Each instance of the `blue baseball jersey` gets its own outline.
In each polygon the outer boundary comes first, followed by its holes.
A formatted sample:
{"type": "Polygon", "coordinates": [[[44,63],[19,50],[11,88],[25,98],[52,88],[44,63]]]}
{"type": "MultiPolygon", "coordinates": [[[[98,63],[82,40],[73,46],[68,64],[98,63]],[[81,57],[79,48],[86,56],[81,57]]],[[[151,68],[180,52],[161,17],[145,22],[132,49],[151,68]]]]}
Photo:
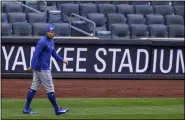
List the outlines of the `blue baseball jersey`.
{"type": "Polygon", "coordinates": [[[46,37],[48,36],[45,36],[39,40],[36,46],[36,48],[31,61],[31,67],[32,69],[37,71],[40,70],[38,71],[43,70],[49,70],[50,68],[50,59],[52,55],[57,61],[59,61],[63,62],[63,58],[56,53],[54,42],[53,40],[50,40],[46,37]]]}

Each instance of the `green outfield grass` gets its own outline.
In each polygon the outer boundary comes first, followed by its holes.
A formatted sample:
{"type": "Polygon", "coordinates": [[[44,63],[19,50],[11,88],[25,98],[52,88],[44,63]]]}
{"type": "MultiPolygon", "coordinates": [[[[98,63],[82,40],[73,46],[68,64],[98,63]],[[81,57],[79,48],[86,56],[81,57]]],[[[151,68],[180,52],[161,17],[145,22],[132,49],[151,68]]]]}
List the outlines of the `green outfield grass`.
{"type": "Polygon", "coordinates": [[[58,104],[62,107],[68,107],[71,109],[70,110],[67,114],[58,116],[55,115],[52,107],[48,99],[34,99],[32,102],[32,109],[38,113],[34,115],[26,115],[22,114],[22,110],[24,106],[25,102],[25,100],[21,99],[2,99],[2,119],[16,119],[20,118],[29,119],[98,119],[102,118],[109,119],[126,119],[130,118],[141,119],[156,118],[165,119],[183,119],[184,117],[184,99],[176,98],[155,99],[151,98],[152,99],[131,98],[121,99],[107,98],[109,99],[103,98],[87,98],[89,99],[83,98],[84,99],[78,98],[77,99],[71,98],[69,99],[67,98],[63,99],[57,99],[58,104]]]}

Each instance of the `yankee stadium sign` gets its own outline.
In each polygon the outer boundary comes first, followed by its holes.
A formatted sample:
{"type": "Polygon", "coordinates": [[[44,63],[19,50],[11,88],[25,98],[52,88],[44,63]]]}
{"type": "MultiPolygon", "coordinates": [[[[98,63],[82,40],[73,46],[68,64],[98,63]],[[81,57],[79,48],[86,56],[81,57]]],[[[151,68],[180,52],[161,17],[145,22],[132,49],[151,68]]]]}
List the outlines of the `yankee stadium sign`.
{"type": "MultiPolygon", "coordinates": [[[[101,74],[152,74],[150,73],[157,74],[181,74],[185,73],[184,70],[184,49],[172,48],[167,48],[169,47],[164,48],[156,47],[145,46],[141,46],[111,45],[65,45],[63,46],[56,46],[56,50],[58,54],[68,61],[68,65],[58,62],[53,58],[51,58],[50,65],[51,69],[53,73],[65,72],[70,73],[80,73],[101,74]]],[[[30,66],[31,59],[34,53],[35,47],[30,45],[23,46],[17,45],[3,45],[1,48],[1,60],[2,64],[1,69],[2,73],[24,73],[26,69],[30,66]]]]}

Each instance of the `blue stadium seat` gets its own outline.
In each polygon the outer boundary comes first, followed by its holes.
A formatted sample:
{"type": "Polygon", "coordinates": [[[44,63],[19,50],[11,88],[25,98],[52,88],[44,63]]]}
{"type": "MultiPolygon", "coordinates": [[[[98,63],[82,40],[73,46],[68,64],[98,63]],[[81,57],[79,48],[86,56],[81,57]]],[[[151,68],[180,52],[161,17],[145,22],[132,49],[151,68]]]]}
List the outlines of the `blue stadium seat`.
{"type": "Polygon", "coordinates": [[[184,18],[182,16],[178,15],[166,15],[165,17],[166,23],[166,25],[177,24],[184,25],[184,18]]]}
{"type": "Polygon", "coordinates": [[[26,14],[24,13],[8,13],[8,18],[10,23],[17,22],[27,22],[26,18],[26,14]]]}
{"type": "Polygon", "coordinates": [[[98,9],[100,14],[101,13],[105,14],[105,16],[110,13],[116,13],[116,6],[113,4],[98,4],[98,9]]]}
{"type": "Polygon", "coordinates": [[[4,9],[6,13],[18,12],[20,12],[18,13],[23,12],[23,7],[20,3],[12,2],[8,2],[4,4],[4,9]]]}
{"type": "Polygon", "coordinates": [[[145,19],[143,15],[139,14],[128,14],[127,17],[127,22],[129,25],[132,24],[145,24],[145,19]]]}
{"type": "Polygon", "coordinates": [[[84,17],[86,17],[87,14],[92,13],[98,13],[98,9],[96,4],[92,4],[84,3],[85,4],[80,4],[80,15],[84,17]]]}
{"type": "Polygon", "coordinates": [[[184,6],[185,5],[185,1],[172,1],[172,5],[175,6],[184,6]]]}
{"type": "Polygon", "coordinates": [[[51,11],[47,11],[47,22],[57,23],[61,23],[62,21],[61,15],[61,11],[59,10],[49,10],[51,11]]]}
{"type": "Polygon", "coordinates": [[[147,25],[143,24],[133,24],[131,25],[130,26],[131,38],[133,39],[137,39],[143,37],[147,37],[148,35],[147,29],[147,25]]]}
{"type": "Polygon", "coordinates": [[[2,23],[1,31],[1,35],[4,36],[11,36],[12,34],[12,25],[9,23],[2,23]]]}
{"type": "Polygon", "coordinates": [[[168,33],[169,37],[176,38],[184,38],[184,25],[168,25],[168,33]]]}
{"type": "Polygon", "coordinates": [[[184,17],[184,6],[174,6],[174,14],[176,15],[180,15],[184,17]]]}
{"type": "Polygon", "coordinates": [[[160,38],[164,37],[168,37],[167,29],[166,25],[158,24],[151,24],[153,25],[149,25],[149,37],[162,37],[160,38]]]}
{"type": "Polygon", "coordinates": [[[117,7],[117,13],[124,14],[126,16],[128,14],[134,14],[134,9],[133,5],[125,4],[119,4],[115,6],[117,7]]]}
{"type": "Polygon", "coordinates": [[[130,1],[112,1],[112,4],[116,4],[114,5],[121,4],[130,4],[130,1]]]}
{"type": "Polygon", "coordinates": [[[60,10],[61,8],[62,3],[63,4],[74,3],[74,1],[56,1],[57,9],[60,10]]]}
{"type": "Polygon", "coordinates": [[[154,8],[155,14],[156,14],[165,15],[163,16],[168,15],[173,15],[174,14],[173,7],[168,5],[155,5],[154,8]]]}
{"type": "Polygon", "coordinates": [[[44,0],[39,1],[37,2],[39,11],[43,12],[46,11],[47,11],[47,2],[44,0]]]}
{"type": "MultiPolygon", "coordinates": [[[[107,31],[105,21],[105,15],[101,13],[91,13],[87,15],[87,19],[92,20],[94,23],[95,21],[96,27],[95,32],[96,30],[96,35],[101,38],[108,37],[110,37],[110,31],[107,31]]],[[[89,30],[92,34],[93,30],[93,26],[89,24],[89,30]]]]}
{"type": "Polygon", "coordinates": [[[150,4],[153,5],[170,5],[171,2],[169,1],[151,1],[150,4]]]}
{"type": "MultiPolygon", "coordinates": [[[[30,7],[34,9],[39,11],[38,1],[26,1],[26,3],[25,4],[30,7]]],[[[36,12],[28,8],[25,8],[25,12],[27,13],[32,12],[36,12]]]]}
{"type": "Polygon", "coordinates": [[[111,4],[111,1],[94,1],[94,4],[111,4]]]}
{"type": "Polygon", "coordinates": [[[141,14],[145,16],[146,15],[150,14],[154,14],[154,10],[153,6],[149,5],[135,5],[135,13],[137,14],[141,14]]]}
{"type": "Polygon", "coordinates": [[[117,23],[115,24],[111,24],[111,33],[112,39],[130,39],[130,37],[129,26],[126,24],[117,23]]]}
{"type": "Polygon", "coordinates": [[[32,25],[31,27],[30,23],[22,22],[15,22],[17,23],[12,23],[12,31],[14,36],[31,36],[32,34],[32,25]]]}
{"type": "Polygon", "coordinates": [[[46,18],[44,13],[27,13],[27,19],[29,23],[35,23],[42,22],[46,22],[46,18]]]}
{"type": "Polygon", "coordinates": [[[57,4],[56,6],[57,2],[56,4],[57,1],[47,1],[47,10],[57,10],[57,4]]]}
{"type": "Polygon", "coordinates": [[[53,23],[54,27],[55,25],[56,33],[55,31],[56,36],[70,36],[71,34],[71,29],[68,23],[53,23]]]}
{"type": "Polygon", "coordinates": [[[155,14],[148,14],[150,15],[146,15],[146,24],[150,25],[151,24],[165,24],[165,21],[164,16],[155,14]]]}
{"type": "Polygon", "coordinates": [[[6,13],[2,13],[1,16],[1,22],[8,22],[7,15],[6,13]]]}
{"type": "MultiPolygon", "coordinates": [[[[64,22],[69,22],[70,20],[70,14],[72,13],[80,15],[79,14],[79,6],[80,5],[71,3],[69,4],[62,4],[61,7],[61,12],[62,18],[64,22]]],[[[76,17],[72,17],[72,21],[79,21],[80,19],[76,17]]]]}
{"type": "Polygon", "coordinates": [[[47,27],[48,23],[32,23],[32,27],[33,29],[32,30],[33,36],[42,36],[46,35],[46,25],[47,27]]]}
{"type": "Polygon", "coordinates": [[[107,25],[108,30],[110,30],[111,24],[118,23],[123,23],[121,24],[125,23],[126,25],[126,19],[124,15],[123,14],[115,13],[111,13],[107,15],[107,19],[108,27],[107,25]]]}
{"type": "Polygon", "coordinates": [[[148,1],[131,1],[131,4],[134,5],[149,5],[151,3],[148,1]]]}
{"type": "Polygon", "coordinates": [[[87,0],[89,1],[74,1],[74,3],[79,4],[84,4],[87,3],[85,4],[89,3],[87,4],[92,3],[93,5],[93,1],[87,0]]]}

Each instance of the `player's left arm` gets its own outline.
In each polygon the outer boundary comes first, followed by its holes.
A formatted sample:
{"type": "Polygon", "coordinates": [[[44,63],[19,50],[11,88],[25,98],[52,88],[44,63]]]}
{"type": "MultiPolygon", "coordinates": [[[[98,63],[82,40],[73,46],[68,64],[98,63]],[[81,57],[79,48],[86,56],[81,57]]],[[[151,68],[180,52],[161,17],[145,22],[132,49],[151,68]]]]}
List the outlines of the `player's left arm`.
{"type": "Polygon", "coordinates": [[[62,57],[57,54],[55,47],[53,47],[52,54],[53,57],[58,61],[60,61],[66,64],[68,64],[68,62],[62,58],[62,57]]]}

